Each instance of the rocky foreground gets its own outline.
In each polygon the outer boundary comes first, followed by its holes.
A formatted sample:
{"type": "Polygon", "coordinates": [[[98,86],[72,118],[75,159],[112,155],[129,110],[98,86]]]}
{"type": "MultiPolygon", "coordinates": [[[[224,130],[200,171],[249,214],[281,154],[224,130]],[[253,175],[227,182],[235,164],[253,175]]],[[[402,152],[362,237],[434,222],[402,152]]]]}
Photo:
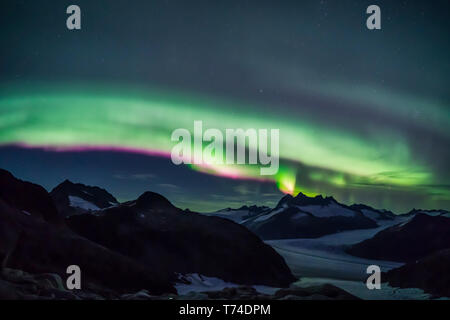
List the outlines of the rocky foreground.
{"type": "Polygon", "coordinates": [[[93,292],[89,290],[67,290],[62,279],[58,274],[50,273],[38,274],[34,275],[20,270],[4,268],[0,277],[0,300],[103,300],[107,299],[120,300],[230,300],[354,300],[358,298],[332,285],[326,285],[303,288],[297,287],[284,288],[277,291],[272,295],[264,294],[257,292],[253,287],[245,286],[228,288],[218,291],[192,292],[184,295],[169,294],[159,295],[152,295],[149,291],[144,289],[133,293],[119,294],[111,290],[105,290],[101,292],[93,292]]]}
{"type": "Polygon", "coordinates": [[[399,268],[391,270],[385,274],[384,278],[389,282],[391,286],[403,288],[420,288],[436,297],[450,297],[450,277],[449,273],[450,267],[450,249],[445,249],[434,253],[416,261],[408,263],[399,268]]]}

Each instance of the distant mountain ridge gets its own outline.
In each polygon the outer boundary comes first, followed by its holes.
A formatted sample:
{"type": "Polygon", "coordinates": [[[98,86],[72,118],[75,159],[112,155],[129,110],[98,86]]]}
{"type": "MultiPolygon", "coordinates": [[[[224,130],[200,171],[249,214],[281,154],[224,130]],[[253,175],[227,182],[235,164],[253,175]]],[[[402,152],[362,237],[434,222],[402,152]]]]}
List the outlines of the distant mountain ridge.
{"type": "Polygon", "coordinates": [[[385,209],[381,210],[375,209],[367,205],[361,204],[354,204],[349,207],[351,208],[358,211],[362,212],[365,216],[374,220],[394,220],[396,216],[395,214],[390,211],[385,209]]]}
{"type": "Polygon", "coordinates": [[[450,217],[450,211],[445,210],[441,209],[430,209],[432,210],[424,209],[415,209],[416,208],[413,209],[407,213],[405,213],[398,216],[413,216],[417,214],[425,214],[431,216],[437,216],[450,217]]]}
{"type": "Polygon", "coordinates": [[[284,196],[278,203],[274,209],[266,211],[256,216],[249,218],[241,223],[265,240],[279,239],[300,238],[313,238],[346,230],[362,229],[367,228],[374,228],[378,226],[375,220],[368,218],[358,210],[339,203],[332,197],[322,197],[321,195],[314,197],[309,197],[301,193],[295,197],[288,195],[284,196]]]}
{"type": "Polygon", "coordinates": [[[315,238],[334,233],[349,230],[376,228],[388,222],[392,225],[399,217],[399,224],[404,217],[413,216],[420,213],[435,216],[450,217],[450,213],[445,210],[422,210],[414,209],[405,214],[397,215],[387,209],[376,209],[364,204],[345,205],[340,203],[332,197],[319,195],[312,197],[300,193],[295,197],[289,194],[282,197],[274,208],[251,206],[244,206],[238,209],[226,208],[206,215],[213,215],[232,220],[245,226],[265,240],[297,238],[315,238]]]}
{"type": "Polygon", "coordinates": [[[223,218],[228,219],[237,223],[241,223],[246,220],[264,213],[269,212],[271,208],[264,206],[258,206],[254,205],[250,206],[245,205],[236,209],[228,208],[220,210],[215,212],[209,213],[201,213],[209,216],[214,216],[223,218]]]}
{"type": "Polygon", "coordinates": [[[316,205],[325,206],[334,203],[338,202],[332,197],[323,197],[322,195],[318,195],[314,197],[310,197],[300,192],[295,197],[289,194],[285,195],[278,203],[275,209],[281,207],[299,205],[297,206],[316,205]]]}

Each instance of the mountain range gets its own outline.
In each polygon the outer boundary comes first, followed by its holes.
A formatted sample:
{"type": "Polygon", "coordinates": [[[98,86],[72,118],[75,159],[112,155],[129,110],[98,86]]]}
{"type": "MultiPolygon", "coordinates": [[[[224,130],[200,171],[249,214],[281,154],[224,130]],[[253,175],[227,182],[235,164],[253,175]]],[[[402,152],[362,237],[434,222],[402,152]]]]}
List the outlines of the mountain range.
{"type": "Polygon", "coordinates": [[[257,284],[277,287],[285,287],[295,280],[283,259],[269,246],[264,243],[243,226],[218,217],[210,217],[177,208],[161,195],[150,192],[146,192],[137,199],[103,210],[97,215],[87,214],[72,216],[66,220],[68,226],[77,233],[112,250],[119,252],[155,269],[161,269],[167,272],[184,274],[195,273],[219,278],[225,281],[244,284],[257,284]]]}
{"type": "Polygon", "coordinates": [[[264,208],[264,210],[253,208],[248,215],[241,216],[244,218],[239,222],[265,240],[297,238],[316,238],[325,235],[347,230],[370,228],[378,227],[377,220],[389,218],[387,213],[376,210],[367,206],[364,207],[365,215],[358,206],[347,206],[337,202],[334,198],[318,196],[314,197],[309,197],[301,193],[295,197],[288,195],[284,196],[274,209],[264,208]]]}
{"type": "Polygon", "coordinates": [[[109,297],[145,289],[154,295],[177,293],[174,284],[182,273],[198,273],[245,285],[269,285],[275,287],[288,287],[295,279],[281,256],[244,227],[222,218],[205,216],[176,208],[165,197],[148,191],[135,200],[120,204],[104,190],[66,181],[54,189],[51,195],[42,187],[16,178],[6,170],[0,170],[0,257],[3,275],[5,270],[16,269],[31,273],[50,273],[65,278],[67,265],[79,265],[83,273],[83,285],[89,292],[109,297]],[[108,204],[112,206],[94,211],[92,205],[99,208],[108,204]],[[75,196],[82,200],[71,201],[75,196]],[[73,205],[77,210],[70,210],[73,205]]]}
{"type": "Polygon", "coordinates": [[[264,241],[286,239],[316,239],[324,236],[359,230],[381,230],[345,248],[348,255],[375,260],[397,261],[405,264],[386,273],[384,279],[392,285],[404,288],[419,288],[436,296],[449,296],[448,287],[449,276],[445,273],[438,276],[448,265],[450,245],[450,212],[443,210],[425,210],[415,209],[403,215],[396,215],[390,211],[375,209],[364,204],[344,205],[330,197],[309,197],[301,193],[296,196],[285,195],[275,207],[243,206],[237,209],[227,208],[216,212],[200,213],[178,208],[162,195],[147,191],[134,200],[121,203],[105,189],[65,180],[49,193],[41,186],[18,179],[6,170],[0,169],[0,297],[37,297],[44,294],[64,298],[132,298],[176,295],[178,282],[189,282],[189,275],[195,274],[246,287],[233,291],[219,291],[201,296],[204,298],[253,295],[262,299],[281,297],[288,291],[296,298],[304,298],[310,294],[351,298],[346,292],[334,287],[318,287],[302,290],[292,286],[296,280],[283,257],[264,241]],[[62,280],[67,276],[66,267],[76,263],[83,271],[83,290],[76,295],[63,289],[62,280]],[[262,295],[248,288],[255,285],[286,289],[272,296],[262,295]],[[35,283],[24,289],[22,283],[35,283]],[[129,293],[146,291],[135,295],[129,293]]]}

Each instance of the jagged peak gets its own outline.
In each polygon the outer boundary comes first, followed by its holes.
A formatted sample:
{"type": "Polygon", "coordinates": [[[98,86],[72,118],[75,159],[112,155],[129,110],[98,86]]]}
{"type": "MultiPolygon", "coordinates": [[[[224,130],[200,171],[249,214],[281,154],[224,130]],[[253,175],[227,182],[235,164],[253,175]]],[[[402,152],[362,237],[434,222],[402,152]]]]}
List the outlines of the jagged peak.
{"type": "Polygon", "coordinates": [[[270,208],[266,206],[248,205],[244,205],[239,208],[235,210],[241,210],[256,211],[265,210],[270,208]]]}
{"type": "Polygon", "coordinates": [[[69,187],[88,188],[94,188],[102,190],[105,190],[101,188],[96,186],[92,186],[81,183],[72,182],[71,180],[67,179],[65,179],[65,180],[56,186],[53,190],[62,188],[63,187],[69,187]]]}
{"type": "Polygon", "coordinates": [[[300,192],[294,197],[289,194],[285,195],[279,202],[276,207],[279,207],[285,205],[328,205],[332,203],[338,203],[333,197],[329,196],[323,197],[322,195],[318,195],[314,197],[310,197],[306,195],[301,192],[300,192]]]}
{"type": "Polygon", "coordinates": [[[279,207],[285,204],[286,204],[290,203],[293,198],[294,200],[294,198],[291,194],[287,194],[281,198],[276,207],[279,207]]]}

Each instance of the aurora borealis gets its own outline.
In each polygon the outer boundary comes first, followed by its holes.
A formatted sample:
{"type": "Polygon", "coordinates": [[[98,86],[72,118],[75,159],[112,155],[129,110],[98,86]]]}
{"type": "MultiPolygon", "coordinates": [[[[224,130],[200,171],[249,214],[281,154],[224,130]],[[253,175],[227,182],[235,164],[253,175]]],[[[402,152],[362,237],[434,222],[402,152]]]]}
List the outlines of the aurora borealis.
{"type": "MultiPolygon", "coordinates": [[[[14,146],[30,155],[36,152],[47,157],[59,157],[61,153],[78,154],[77,158],[97,153],[129,153],[147,160],[146,174],[159,176],[168,188],[162,192],[176,203],[200,210],[215,209],[249,201],[271,204],[284,193],[328,194],[346,203],[364,202],[377,207],[405,211],[415,207],[448,209],[450,202],[449,170],[450,112],[448,41],[448,31],[437,31],[448,26],[439,10],[423,2],[409,2],[409,6],[385,4],[386,28],[378,34],[367,33],[358,23],[364,19],[364,4],[347,6],[347,11],[329,2],[307,1],[303,5],[285,4],[274,9],[263,3],[255,13],[250,5],[230,3],[229,7],[219,8],[203,2],[190,6],[180,3],[139,4],[140,10],[119,1],[103,12],[100,5],[79,1],[86,17],[79,33],[69,32],[54,22],[64,4],[53,7],[51,2],[41,7],[47,13],[39,18],[40,26],[29,35],[27,18],[37,9],[17,4],[2,9],[11,12],[3,21],[16,24],[14,35],[2,28],[0,106],[0,165],[19,174],[35,168],[32,179],[45,179],[46,165],[36,174],[39,164],[25,158],[1,157],[14,146]],[[171,133],[178,128],[192,129],[195,120],[202,120],[205,127],[223,130],[230,128],[280,129],[280,169],[275,176],[260,176],[258,165],[185,166],[183,188],[190,189],[180,196],[180,180],[172,180],[170,171],[179,172],[170,161],[171,133]],[[405,25],[420,29],[422,33],[413,37],[405,31],[405,25]],[[164,168],[155,173],[153,161],[165,161],[164,168]],[[406,11],[417,16],[410,22],[399,13],[406,11]],[[132,15],[148,19],[146,24],[134,16],[133,22],[121,23],[132,15]],[[217,185],[222,180],[229,189],[217,185]]],[[[114,172],[101,173],[114,179],[120,166],[127,167],[128,177],[142,175],[121,162],[115,165],[114,172]]],[[[85,175],[95,176],[102,167],[88,163],[85,175]]],[[[135,191],[115,190],[119,199],[127,200],[135,191]]],[[[134,182],[126,178],[122,190],[134,182]]],[[[155,188],[150,178],[146,189],[155,188]]]]}

